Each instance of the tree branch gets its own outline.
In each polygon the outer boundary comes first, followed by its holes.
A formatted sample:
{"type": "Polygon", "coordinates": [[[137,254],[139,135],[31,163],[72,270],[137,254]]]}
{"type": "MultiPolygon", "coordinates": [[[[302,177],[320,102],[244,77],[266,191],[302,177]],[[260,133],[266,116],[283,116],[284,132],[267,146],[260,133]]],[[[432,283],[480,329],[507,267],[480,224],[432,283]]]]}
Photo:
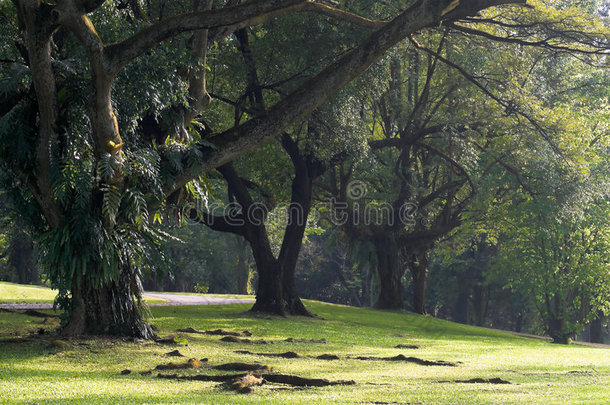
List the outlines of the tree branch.
{"type": "Polygon", "coordinates": [[[582,49],[565,45],[558,42],[554,43],[551,41],[558,39],[551,36],[538,40],[529,40],[516,37],[507,37],[495,35],[487,32],[452,23],[447,25],[460,32],[470,35],[478,36],[498,42],[503,42],[526,46],[538,47],[564,53],[578,53],[588,55],[606,55],[610,54],[610,50],[608,49],[608,45],[602,46],[601,45],[587,44],[593,49],[582,49]]]}
{"type": "Polygon", "coordinates": [[[470,185],[472,193],[476,193],[477,189],[474,183],[465,168],[456,161],[450,156],[444,152],[437,148],[431,145],[424,143],[420,142],[416,142],[415,145],[416,145],[429,150],[443,159],[449,163],[459,171],[467,180],[470,185]]]}
{"type": "Polygon", "coordinates": [[[480,89],[483,93],[506,109],[507,113],[513,112],[523,117],[536,129],[557,155],[562,156],[562,152],[559,148],[553,141],[547,132],[541,126],[537,121],[528,114],[521,110],[517,109],[513,103],[496,96],[482,84],[472,75],[463,68],[455,63],[442,56],[430,49],[420,44],[412,37],[410,37],[410,41],[419,49],[437,58],[448,66],[458,71],[461,75],[480,89]]]}
{"type": "MultiPolygon", "coordinates": [[[[177,174],[172,185],[166,186],[166,193],[170,194],[174,190],[183,186],[201,173],[222,165],[230,161],[281,134],[289,125],[302,119],[313,111],[379,59],[391,48],[403,39],[425,27],[437,25],[443,19],[438,8],[438,1],[426,0],[419,0],[393,20],[362,41],[360,45],[345,54],[313,77],[305,81],[302,85],[263,114],[207,140],[215,146],[211,147],[204,145],[199,146],[205,156],[204,160],[197,170],[193,172],[189,169],[177,174]]],[[[486,2],[483,8],[499,4],[506,4],[509,0],[491,0],[486,2]]],[[[522,3],[522,0],[515,0],[514,3],[522,3]]]]}
{"type": "Polygon", "coordinates": [[[308,0],[252,0],[244,4],[220,9],[199,11],[169,17],[140,31],[134,35],[118,43],[110,45],[105,49],[111,71],[116,73],[124,66],[159,43],[183,32],[229,26],[239,25],[240,27],[259,24],[274,18],[294,11],[296,6],[308,0]]]}

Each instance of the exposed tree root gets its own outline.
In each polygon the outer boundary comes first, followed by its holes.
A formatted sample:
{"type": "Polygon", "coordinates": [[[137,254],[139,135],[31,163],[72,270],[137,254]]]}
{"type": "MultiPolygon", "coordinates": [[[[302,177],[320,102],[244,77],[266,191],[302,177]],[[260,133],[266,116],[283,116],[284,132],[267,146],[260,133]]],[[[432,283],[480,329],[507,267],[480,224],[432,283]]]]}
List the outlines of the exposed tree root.
{"type": "Polygon", "coordinates": [[[293,375],[277,374],[264,374],[263,376],[265,380],[270,382],[304,387],[307,386],[314,386],[318,387],[338,385],[356,385],[355,381],[351,380],[344,380],[332,381],[325,379],[315,379],[305,378],[298,376],[293,375]]]}
{"type": "Polygon", "coordinates": [[[290,351],[282,353],[255,353],[250,351],[244,350],[237,350],[239,351],[235,351],[235,353],[244,354],[254,355],[268,357],[274,357],[291,359],[292,358],[297,358],[302,357],[295,352],[290,351]]]}
{"type": "Polygon", "coordinates": [[[175,330],[178,332],[198,334],[206,335],[227,336],[233,336],[237,337],[244,336],[252,336],[252,332],[247,331],[240,332],[228,331],[220,329],[203,331],[199,331],[191,327],[187,328],[175,330]]]}
{"type": "Polygon", "coordinates": [[[408,344],[399,344],[395,346],[395,348],[402,349],[420,349],[420,346],[416,345],[408,344]]]}
{"type": "Polygon", "coordinates": [[[457,363],[442,360],[434,361],[430,360],[426,360],[414,357],[407,357],[401,354],[393,357],[381,357],[365,356],[361,356],[355,357],[355,359],[362,360],[371,360],[394,361],[403,361],[412,363],[424,366],[448,366],[453,367],[457,366],[457,363]]]}
{"type": "MultiPolygon", "coordinates": [[[[308,356],[302,356],[296,353],[297,352],[290,351],[282,353],[257,353],[246,350],[236,350],[235,353],[252,355],[268,357],[274,357],[291,359],[294,358],[302,358],[308,356]]],[[[315,356],[314,358],[322,360],[340,360],[339,356],[331,354],[321,354],[323,355],[315,356]]]]}
{"type": "Polygon", "coordinates": [[[326,338],[318,339],[310,339],[292,338],[288,338],[284,340],[286,341],[285,342],[307,343],[316,343],[325,344],[328,342],[326,338]]]}
{"type": "Polygon", "coordinates": [[[228,363],[215,366],[212,367],[213,369],[227,371],[269,371],[271,370],[269,366],[255,363],[247,363],[235,362],[233,363],[228,363]]]}
{"type": "Polygon", "coordinates": [[[497,377],[494,378],[476,378],[465,380],[440,381],[443,382],[466,383],[474,383],[495,384],[512,384],[511,382],[497,377]]]}
{"type": "Polygon", "coordinates": [[[165,356],[174,357],[185,357],[184,355],[179,352],[180,351],[176,349],[176,350],[171,351],[167,353],[165,353],[165,356]]]}
{"type": "Polygon", "coordinates": [[[268,344],[272,343],[272,342],[264,340],[254,340],[236,337],[237,336],[226,336],[220,339],[223,342],[237,343],[254,344],[268,344]]]}
{"type": "MultiPolygon", "coordinates": [[[[294,375],[267,373],[253,373],[254,377],[262,378],[266,381],[274,383],[283,384],[294,386],[303,387],[314,386],[318,387],[340,385],[355,385],[356,383],[352,380],[345,381],[341,380],[335,381],[331,381],[326,379],[306,378],[294,375]]],[[[218,375],[207,375],[181,376],[174,374],[169,375],[165,374],[158,374],[156,378],[167,379],[172,379],[194,381],[207,381],[224,382],[233,381],[246,376],[250,374],[242,374],[218,375]]]]}
{"type": "Polygon", "coordinates": [[[236,374],[218,375],[203,375],[183,376],[176,374],[163,374],[159,373],[156,378],[165,379],[169,379],[190,381],[225,382],[246,376],[247,373],[236,374]]]}
{"type": "Polygon", "coordinates": [[[177,337],[171,336],[167,338],[158,338],[154,339],[155,343],[165,345],[179,345],[184,343],[180,341],[175,338],[177,337]]]}
{"type": "Polygon", "coordinates": [[[340,359],[339,356],[331,354],[324,354],[317,356],[316,359],[327,360],[338,360],[340,359]]]}
{"type": "Polygon", "coordinates": [[[157,370],[166,370],[189,369],[198,369],[201,365],[201,361],[191,358],[185,363],[175,363],[171,362],[171,363],[157,365],[155,368],[157,370]]]}

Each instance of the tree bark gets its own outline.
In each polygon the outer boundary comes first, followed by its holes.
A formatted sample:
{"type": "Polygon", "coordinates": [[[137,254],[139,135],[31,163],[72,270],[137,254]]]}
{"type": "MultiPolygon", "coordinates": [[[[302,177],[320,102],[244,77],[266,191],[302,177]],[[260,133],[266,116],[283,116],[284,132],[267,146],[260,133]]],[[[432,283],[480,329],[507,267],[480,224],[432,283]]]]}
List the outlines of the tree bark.
{"type": "Polygon", "coordinates": [[[425,303],[425,287],[427,267],[428,267],[427,249],[419,249],[415,251],[415,259],[410,261],[409,265],[413,281],[414,290],[413,301],[413,311],[419,314],[426,314],[425,303]]]}
{"type": "Polygon", "coordinates": [[[61,334],[67,336],[77,336],[85,334],[92,335],[107,335],[136,337],[146,339],[152,338],[154,334],[150,325],[144,321],[142,312],[141,295],[142,288],[138,276],[132,273],[127,269],[122,269],[118,280],[104,283],[100,285],[92,285],[91,282],[76,273],[72,284],[71,315],[61,334]]]}
{"type": "Polygon", "coordinates": [[[460,291],[456,300],[453,313],[453,321],[464,324],[468,324],[468,293],[464,291],[460,291]]]}
{"type": "Polygon", "coordinates": [[[590,323],[590,339],[589,339],[591,343],[599,343],[603,344],[604,342],[603,325],[604,315],[603,311],[599,311],[596,318],[590,323]]]}
{"type": "Polygon", "coordinates": [[[306,309],[299,296],[297,291],[295,277],[297,263],[307,225],[307,221],[311,208],[314,179],[324,171],[324,167],[309,156],[305,156],[299,151],[298,145],[286,134],[282,140],[283,146],[290,156],[295,169],[295,176],[292,182],[291,204],[289,208],[288,223],[286,227],[281,249],[278,258],[282,268],[282,280],[284,300],[289,313],[294,315],[313,316],[310,312],[306,309]]]}
{"type": "Polygon", "coordinates": [[[379,292],[374,307],[378,309],[400,309],[404,308],[403,295],[402,277],[404,274],[404,269],[400,255],[400,248],[397,240],[391,231],[387,231],[378,236],[374,237],[374,243],[377,259],[377,270],[379,281],[379,292]]]}

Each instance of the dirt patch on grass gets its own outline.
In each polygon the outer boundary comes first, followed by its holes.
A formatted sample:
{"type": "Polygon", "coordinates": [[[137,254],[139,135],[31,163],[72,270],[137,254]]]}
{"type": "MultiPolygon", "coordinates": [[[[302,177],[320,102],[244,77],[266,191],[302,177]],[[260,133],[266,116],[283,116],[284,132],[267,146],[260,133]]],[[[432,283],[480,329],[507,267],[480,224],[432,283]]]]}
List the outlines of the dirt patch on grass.
{"type": "Polygon", "coordinates": [[[439,381],[444,383],[449,382],[455,383],[478,384],[512,384],[511,382],[497,377],[492,377],[494,378],[475,378],[464,380],[439,381]]]}
{"type": "Polygon", "coordinates": [[[234,353],[243,354],[254,355],[258,356],[271,357],[284,358],[288,359],[297,358],[303,357],[296,353],[297,352],[290,351],[282,353],[255,353],[250,351],[244,350],[238,350],[234,353]]]}
{"type": "Polygon", "coordinates": [[[269,366],[256,363],[250,363],[235,362],[231,363],[227,363],[211,367],[214,369],[225,371],[270,371],[271,369],[269,366]]]}
{"type": "Polygon", "coordinates": [[[299,343],[312,343],[325,344],[328,342],[326,338],[318,339],[312,339],[292,338],[288,338],[284,340],[286,341],[284,342],[299,343]]]}
{"type": "Polygon", "coordinates": [[[340,359],[339,356],[332,354],[323,354],[315,357],[316,359],[325,360],[338,360],[340,359]]]}
{"type": "Polygon", "coordinates": [[[399,344],[395,346],[395,348],[402,349],[420,349],[421,347],[417,345],[409,344],[399,344]]]}
{"type": "Polygon", "coordinates": [[[156,378],[196,381],[210,381],[223,382],[232,381],[250,375],[263,379],[268,382],[301,387],[319,387],[339,385],[356,385],[355,381],[351,380],[342,380],[334,381],[325,379],[313,378],[307,378],[295,375],[272,373],[247,373],[243,374],[211,375],[182,376],[175,374],[158,374],[156,378]]]}
{"type": "Polygon", "coordinates": [[[220,341],[224,342],[233,343],[254,344],[269,344],[273,343],[273,342],[260,339],[261,340],[255,340],[233,336],[226,336],[220,339],[220,341]]]}
{"type": "Polygon", "coordinates": [[[176,350],[171,351],[167,353],[165,353],[165,356],[172,357],[187,357],[181,353],[180,352],[180,351],[176,349],[176,350]]]}
{"type": "Polygon", "coordinates": [[[229,331],[224,330],[220,329],[213,330],[199,331],[191,327],[187,328],[175,330],[178,332],[198,334],[206,335],[221,336],[230,336],[241,337],[245,336],[249,337],[253,335],[252,332],[246,330],[241,332],[229,331]]]}
{"type": "Polygon", "coordinates": [[[457,366],[458,363],[441,360],[428,360],[422,359],[415,357],[409,357],[399,354],[399,355],[391,357],[358,356],[353,358],[359,360],[368,360],[383,361],[400,362],[402,361],[416,364],[424,366],[446,366],[453,367],[457,366]]]}
{"type": "Polygon", "coordinates": [[[158,365],[154,368],[157,370],[167,370],[190,369],[197,369],[201,367],[201,361],[192,358],[183,363],[176,363],[172,362],[158,365]]]}

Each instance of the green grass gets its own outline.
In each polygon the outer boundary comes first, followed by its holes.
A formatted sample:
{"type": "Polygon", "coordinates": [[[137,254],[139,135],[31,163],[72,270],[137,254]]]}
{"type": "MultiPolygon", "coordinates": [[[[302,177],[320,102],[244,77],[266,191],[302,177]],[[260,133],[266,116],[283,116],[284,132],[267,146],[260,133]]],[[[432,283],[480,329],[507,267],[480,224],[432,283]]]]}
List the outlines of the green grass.
{"type": "MultiPolygon", "coordinates": [[[[45,303],[53,303],[58,291],[46,287],[29,285],[23,285],[4,282],[0,282],[0,304],[4,304],[45,303]]],[[[144,300],[148,303],[162,303],[166,300],[154,298],[148,298],[144,295],[144,300]]]]}
{"type": "Polygon", "coordinates": [[[46,287],[27,285],[22,285],[4,282],[0,282],[0,303],[52,303],[57,293],[56,291],[46,287]]]}
{"type": "MultiPolygon", "coordinates": [[[[610,356],[606,349],[557,345],[406,313],[383,312],[307,301],[308,307],[324,319],[254,317],[245,312],[250,305],[167,307],[152,307],[153,321],[161,330],[160,335],[166,336],[178,328],[251,330],[254,338],[280,341],[288,337],[327,338],[328,344],[278,342],[266,345],[224,343],[214,336],[184,334],[189,345],[178,349],[188,357],[210,358],[210,365],[234,361],[265,363],[280,372],[332,379],[353,379],[358,385],[299,389],[271,384],[258,387],[250,395],[236,394],[223,389],[216,383],[161,380],[138,373],[170,360],[162,355],[173,348],[152,343],[132,343],[121,340],[92,339],[72,341],[70,349],[61,351],[50,348],[48,339],[22,343],[0,343],[0,403],[98,404],[117,403],[146,403],[273,404],[296,403],[311,404],[384,402],[438,404],[610,404],[610,356]],[[438,359],[463,362],[457,367],[427,367],[406,363],[345,359],[355,355],[392,356],[400,353],[432,360],[438,359]],[[341,361],[324,361],[307,357],[294,359],[267,358],[233,353],[239,349],[257,352],[282,352],[291,350],[308,357],[326,353],[339,354],[341,361]],[[512,385],[460,384],[443,381],[475,377],[499,377],[512,381],[512,385]],[[418,344],[422,349],[394,349],[398,343],[418,344]],[[120,371],[127,368],[133,370],[132,375],[122,376],[120,371]]],[[[32,318],[20,314],[0,312],[0,334],[6,336],[22,335],[42,327],[40,318],[32,318]]]]}

